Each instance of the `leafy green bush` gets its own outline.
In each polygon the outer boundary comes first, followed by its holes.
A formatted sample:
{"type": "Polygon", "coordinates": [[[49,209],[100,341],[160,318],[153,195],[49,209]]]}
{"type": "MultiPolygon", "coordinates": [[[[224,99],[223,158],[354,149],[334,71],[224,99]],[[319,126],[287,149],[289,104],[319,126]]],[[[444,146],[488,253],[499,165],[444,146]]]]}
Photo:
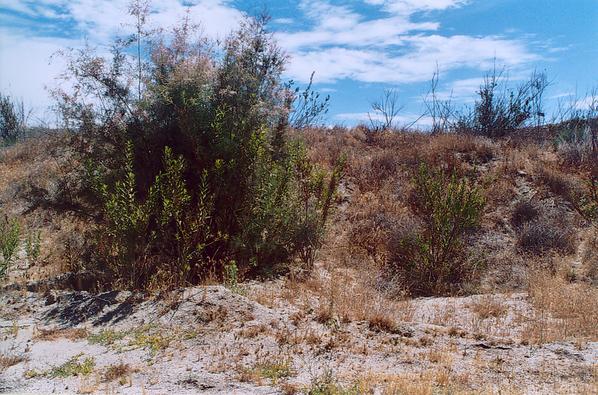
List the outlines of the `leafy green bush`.
{"type": "Polygon", "coordinates": [[[15,219],[9,219],[6,215],[2,218],[0,218],[0,252],[1,256],[0,263],[0,279],[6,275],[8,269],[14,258],[18,248],[20,235],[20,223],[15,219]]]}
{"type": "Polygon", "coordinates": [[[463,242],[463,236],[477,226],[485,203],[482,194],[478,188],[472,185],[465,179],[458,178],[456,174],[448,175],[444,172],[431,170],[427,165],[421,164],[414,179],[415,189],[411,199],[414,211],[422,219],[423,227],[420,233],[405,231],[395,239],[393,255],[391,261],[393,275],[398,275],[412,294],[419,295],[430,295],[441,294],[452,291],[467,278],[473,268],[467,259],[466,247],[463,242]]]}
{"type": "MultiPolygon", "coordinates": [[[[151,49],[139,72],[139,84],[132,84],[126,72],[136,65],[127,58],[127,47],[117,48],[111,62],[83,51],[71,58],[70,67],[81,89],[72,95],[60,95],[65,116],[79,137],[78,142],[88,165],[85,177],[92,192],[89,199],[99,208],[100,224],[97,235],[96,259],[101,269],[127,287],[138,288],[172,286],[198,282],[212,273],[224,278],[226,265],[234,260],[239,276],[274,273],[299,257],[309,267],[320,244],[325,224],[333,206],[335,192],[342,175],[342,160],[330,174],[311,163],[302,142],[289,140],[286,135],[296,93],[280,80],[286,58],[267,32],[265,19],[249,19],[226,40],[221,55],[203,40],[191,42],[191,23],[187,19],[174,32],[172,41],[157,35],[146,47],[151,49]],[[79,95],[102,96],[103,107],[85,106],[79,95]]],[[[294,111],[310,111],[303,119],[313,119],[315,109],[326,108],[313,104],[294,111]]]]}

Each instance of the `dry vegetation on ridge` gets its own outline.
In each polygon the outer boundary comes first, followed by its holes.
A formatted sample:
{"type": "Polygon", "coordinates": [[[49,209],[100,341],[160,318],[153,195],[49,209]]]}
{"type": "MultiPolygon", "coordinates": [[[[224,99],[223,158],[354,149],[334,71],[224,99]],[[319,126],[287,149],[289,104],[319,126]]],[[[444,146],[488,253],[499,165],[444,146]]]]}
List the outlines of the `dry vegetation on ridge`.
{"type": "Polygon", "coordinates": [[[2,185],[3,210],[22,219],[23,234],[41,231],[41,252],[36,262],[30,262],[22,249],[9,276],[10,283],[36,280],[40,296],[14,286],[3,291],[2,327],[2,370],[8,387],[42,391],[54,386],[58,391],[131,393],[173,391],[192,393],[201,389],[208,392],[266,393],[273,387],[284,393],[411,393],[595,393],[598,384],[597,355],[598,290],[596,286],[596,229],[581,218],[562,189],[580,187],[587,169],[564,162],[560,151],[534,142],[495,141],[460,134],[433,135],[402,132],[376,134],[373,139],[361,129],[309,130],[300,132],[307,142],[310,158],[326,167],[341,150],[347,154],[346,175],[338,193],[338,205],[311,275],[233,285],[230,290],[193,288],[183,294],[176,292],[144,302],[136,297],[98,295],[99,305],[91,295],[52,290],[53,275],[78,268],[68,265],[66,239],[79,237],[94,226],[92,220],[72,214],[64,217],[60,207],[46,203],[34,205],[30,190],[45,191],[41,201],[52,201],[53,183],[68,177],[72,164],[64,159],[69,152],[62,136],[36,140],[4,150],[0,173],[13,181],[2,185]],[[419,221],[410,204],[414,174],[420,161],[465,174],[481,186],[486,203],[478,229],[464,236],[469,258],[482,262],[455,293],[476,295],[413,299],[399,281],[384,274],[398,237],[419,221]],[[549,237],[540,244],[527,241],[525,223],[545,220],[536,237],[549,237]],[[67,365],[44,366],[45,351],[63,349],[67,365]],[[564,235],[553,243],[550,232],[551,221],[559,221],[555,228],[564,235]],[[205,296],[195,303],[193,293],[220,296],[205,296]],[[152,327],[147,325],[156,316],[163,317],[152,327]],[[176,319],[179,309],[184,316],[197,318],[176,319]],[[30,327],[28,316],[40,323],[30,327]],[[27,351],[26,339],[34,339],[27,351]]]}

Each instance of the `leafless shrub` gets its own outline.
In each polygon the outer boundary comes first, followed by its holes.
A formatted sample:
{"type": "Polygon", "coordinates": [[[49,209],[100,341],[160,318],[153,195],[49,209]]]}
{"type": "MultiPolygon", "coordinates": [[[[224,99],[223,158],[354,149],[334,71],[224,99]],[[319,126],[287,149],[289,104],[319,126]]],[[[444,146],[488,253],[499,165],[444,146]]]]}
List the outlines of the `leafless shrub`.
{"type": "Polygon", "coordinates": [[[404,105],[399,105],[399,95],[397,90],[388,89],[383,92],[382,97],[371,104],[372,111],[368,115],[371,124],[374,130],[389,130],[397,127],[397,117],[404,107],[404,105]]]}
{"type": "Polygon", "coordinates": [[[524,251],[537,254],[541,254],[550,251],[558,251],[564,253],[573,253],[576,247],[575,234],[568,220],[561,216],[543,214],[538,218],[524,224],[518,232],[518,247],[524,251]]]}
{"type": "Polygon", "coordinates": [[[532,201],[528,200],[520,200],[515,204],[511,218],[511,222],[515,227],[519,227],[531,221],[536,219],[540,213],[539,209],[536,204],[532,201]]]}

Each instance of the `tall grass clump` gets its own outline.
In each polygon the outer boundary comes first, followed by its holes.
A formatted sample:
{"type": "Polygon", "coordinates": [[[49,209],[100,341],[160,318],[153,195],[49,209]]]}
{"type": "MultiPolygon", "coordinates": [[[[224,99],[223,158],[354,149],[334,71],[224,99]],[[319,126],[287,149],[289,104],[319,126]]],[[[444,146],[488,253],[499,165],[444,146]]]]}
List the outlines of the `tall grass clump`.
{"type": "Polygon", "coordinates": [[[0,218],[0,279],[6,275],[9,267],[15,257],[18,249],[21,229],[19,222],[15,219],[4,216],[0,218]]]}
{"type": "Polygon", "coordinates": [[[465,282],[475,268],[469,259],[463,239],[467,232],[477,227],[485,204],[481,191],[464,178],[459,178],[455,173],[449,174],[429,168],[426,164],[421,164],[413,180],[415,186],[411,200],[414,212],[419,216],[423,223],[422,229],[417,232],[406,231],[395,239],[391,260],[391,271],[401,279],[408,291],[415,295],[435,295],[458,291],[459,286],[465,282]]]}
{"type": "Polygon", "coordinates": [[[14,144],[19,138],[23,136],[26,128],[26,124],[27,114],[24,105],[22,101],[18,102],[11,97],[0,93],[0,146],[8,146],[14,144]]]}
{"type": "MultiPolygon", "coordinates": [[[[334,204],[334,195],[342,174],[342,161],[329,173],[309,161],[304,144],[288,137],[289,117],[314,120],[314,108],[324,111],[326,105],[293,106],[298,92],[280,80],[287,59],[267,30],[267,18],[246,19],[220,46],[197,35],[190,20],[186,18],[168,35],[150,31],[141,23],[132,39],[118,41],[109,60],[86,50],[70,53],[69,71],[76,88],[74,93],[56,92],[67,124],[86,164],[85,180],[100,223],[96,235],[96,266],[106,275],[128,288],[169,287],[199,282],[207,276],[224,276],[225,268],[234,264],[240,276],[274,274],[294,262],[303,261],[301,268],[309,268],[320,244],[325,224],[334,204]],[[303,108],[309,115],[296,114],[303,108]],[[129,53],[141,53],[140,57],[131,57],[129,53]]],[[[132,15],[145,22],[144,7],[131,7],[132,15]]]]}

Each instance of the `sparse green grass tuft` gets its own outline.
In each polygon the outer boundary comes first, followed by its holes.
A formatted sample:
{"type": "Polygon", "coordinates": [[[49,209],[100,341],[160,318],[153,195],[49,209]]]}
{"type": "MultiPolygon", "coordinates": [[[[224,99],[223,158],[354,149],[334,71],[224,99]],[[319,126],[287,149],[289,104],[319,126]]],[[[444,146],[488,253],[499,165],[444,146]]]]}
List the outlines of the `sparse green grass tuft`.
{"type": "Polygon", "coordinates": [[[90,344],[99,344],[104,346],[108,346],[112,345],[116,342],[123,339],[126,335],[125,332],[117,331],[109,329],[105,329],[107,330],[102,330],[98,333],[89,335],[87,339],[90,344]]]}
{"type": "Polygon", "coordinates": [[[95,361],[93,357],[89,357],[85,358],[81,363],[79,360],[85,354],[81,353],[74,356],[63,364],[59,366],[53,368],[43,374],[45,376],[52,378],[64,378],[74,376],[87,376],[93,372],[95,367],[95,361]]]}

